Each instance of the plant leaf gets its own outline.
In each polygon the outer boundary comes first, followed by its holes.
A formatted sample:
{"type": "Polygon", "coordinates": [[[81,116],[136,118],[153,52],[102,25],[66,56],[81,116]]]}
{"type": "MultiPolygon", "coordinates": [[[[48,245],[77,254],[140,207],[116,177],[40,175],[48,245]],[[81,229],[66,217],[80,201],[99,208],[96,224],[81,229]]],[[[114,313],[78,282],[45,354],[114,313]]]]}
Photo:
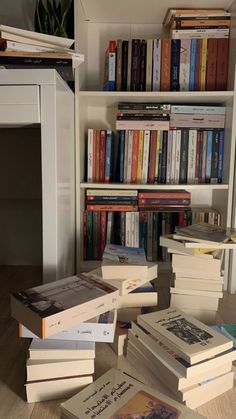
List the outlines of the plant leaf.
{"type": "Polygon", "coordinates": [[[47,10],[46,10],[42,1],[43,0],[37,0],[36,6],[35,19],[35,30],[38,32],[44,33],[45,27],[44,28],[44,23],[45,15],[47,14],[47,10]]]}

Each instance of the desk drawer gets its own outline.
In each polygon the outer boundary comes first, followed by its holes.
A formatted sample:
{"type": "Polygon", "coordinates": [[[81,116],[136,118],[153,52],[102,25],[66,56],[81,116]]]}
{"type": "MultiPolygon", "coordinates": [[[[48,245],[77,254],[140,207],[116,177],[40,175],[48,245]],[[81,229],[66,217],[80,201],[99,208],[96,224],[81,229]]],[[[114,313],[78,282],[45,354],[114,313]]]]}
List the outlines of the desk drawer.
{"type": "Polygon", "coordinates": [[[0,124],[25,124],[40,123],[40,109],[39,90],[39,86],[35,85],[5,85],[0,86],[0,124]]]}

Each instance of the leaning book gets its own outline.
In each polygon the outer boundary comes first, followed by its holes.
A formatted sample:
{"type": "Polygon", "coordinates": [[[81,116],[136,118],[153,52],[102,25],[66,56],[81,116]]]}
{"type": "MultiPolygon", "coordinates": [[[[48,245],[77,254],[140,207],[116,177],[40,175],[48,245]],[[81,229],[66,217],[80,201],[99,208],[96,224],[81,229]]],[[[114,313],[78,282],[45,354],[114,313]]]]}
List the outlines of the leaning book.
{"type": "Polygon", "coordinates": [[[97,418],[106,419],[131,419],[138,418],[146,419],[151,418],[192,419],[203,418],[203,416],[195,412],[166,396],[154,389],[145,385],[122,372],[116,369],[111,369],[93,383],[67,401],[61,404],[62,418],[81,419],[93,419],[97,418]]]}
{"type": "Polygon", "coordinates": [[[115,308],[117,308],[119,291],[115,288],[97,279],[81,274],[70,277],[12,294],[11,297],[11,308],[12,316],[40,338],[44,339],[60,332],[115,308]]]}

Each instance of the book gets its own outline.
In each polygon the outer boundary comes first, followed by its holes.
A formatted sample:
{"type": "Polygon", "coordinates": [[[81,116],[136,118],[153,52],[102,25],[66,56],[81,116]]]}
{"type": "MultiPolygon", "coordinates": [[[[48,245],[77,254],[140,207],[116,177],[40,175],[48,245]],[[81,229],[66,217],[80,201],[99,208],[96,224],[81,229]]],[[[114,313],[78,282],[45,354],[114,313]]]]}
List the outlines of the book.
{"type": "Polygon", "coordinates": [[[151,415],[160,415],[175,418],[201,418],[202,416],[197,413],[190,410],[168,397],[149,387],[120,371],[112,368],[92,384],[78,394],[67,401],[61,404],[62,413],[65,417],[85,419],[91,419],[97,417],[101,417],[104,419],[108,419],[112,417],[122,417],[126,416],[133,417],[147,417],[151,415]]]}
{"type": "Polygon", "coordinates": [[[171,294],[171,302],[170,306],[184,311],[185,308],[190,309],[199,309],[197,310],[204,309],[206,306],[209,310],[213,310],[216,311],[218,308],[219,302],[219,298],[217,297],[208,297],[206,291],[205,294],[207,295],[202,296],[195,295],[171,294]]]}
{"type": "Polygon", "coordinates": [[[150,307],[157,306],[158,302],[158,293],[156,292],[137,292],[135,293],[131,293],[119,297],[119,303],[118,308],[141,307],[140,306],[150,307]]]}
{"type": "Polygon", "coordinates": [[[211,357],[228,349],[232,348],[232,341],[216,333],[197,320],[174,308],[170,308],[162,311],[146,314],[138,316],[138,323],[160,339],[182,357],[187,360],[191,365],[211,357]]]}
{"type": "Polygon", "coordinates": [[[199,272],[212,273],[213,275],[218,274],[220,274],[221,268],[221,261],[218,259],[202,259],[200,265],[199,262],[199,258],[195,257],[196,256],[185,255],[181,255],[173,254],[172,261],[172,265],[173,271],[178,270],[189,272],[189,273],[192,272],[197,274],[199,272]]]}
{"type": "Polygon", "coordinates": [[[27,381],[34,381],[50,379],[54,378],[67,377],[77,376],[90,375],[94,373],[94,359],[86,359],[54,360],[46,360],[28,359],[26,363],[27,381]]]}
{"type": "Polygon", "coordinates": [[[60,332],[68,328],[113,309],[117,307],[118,303],[118,290],[99,280],[82,274],[67,278],[19,292],[11,294],[11,312],[13,317],[24,325],[39,337],[44,339],[52,335],[60,332]]]}
{"type": "Polygon", "coordinates": [[[109,279],[131,279],[137,277],[144,277],[146,282],[149,280],[147,279],[148,271],[147,263],[144,249],[140,248],[125,247],[118,245],[106,245],[103,256],[102,267],[102,276],[104,280],[109,279]]]}
{"type": "Polygon", "coordinates": [[[75,394],[81,389],[93,382],[93,376],[89,375],[87,376],[79,376],[63,378],[50,379],[46,380],[33,381],[31,382],[27,380],[25,385],[27,402],[30,403],[39,402],[57,399],[67,398],[71,397],[75,394]]]}
{"type": "Polygon", "coordinates": [[[176,228],[176,233],[173,238],[187,239],[185,240],[194,241],[200,243],[204,243],[212,245],[217,245],[222,244],[226,242],[230,239],[231,235],[230,231],[228,231],[221,227],[215,225],[211,225],[206,223],[197,223],[186,227],[176,228]]]}
{"type": "MultiPolygon", "coordinates": [[[[160,236],[160,245],[174,250],[179,251],[182,253],[194,256],[201,256],[204,252],[204,250],[199,247],[198,248],[190,249],[185,246],[185,241],[180,239],[178,240],[173,238],[173,235],[168,235],[164,236],[160,236]]],[[[211,249],[206,249],[206,252],[211,252],[215,250],[214,248],[209,248],[211,249]]],[[[209,255],[210,260],[214,256],[210,255],[209,255]]],[[[198,246],[200,246],[199,243],[198,246]]]]}
{"type": "MultiPolygon", "coordinates": [[[[65,330],[49,337],[47,340],[52,339],[60,340],[95,342],[112,342],[114,338],[115,329],[117,316],[117,310],[113,310],[109,311],[102,314],[93,319],[91,319],[77,325],[71,329],[65,330]]],[[[26,338],[36,338],[38,337],[23,325],[24,324],[19,323],[19,337],[26,338]]]]}
{"type": "Polygon", "coordinates": [[[122,356],[126,354],[126,350],[128,337],[128,324],[124,323],[118,322],[116,326],[116,328],[114,340],[110,345],[115,352],[118,356],[122,356]]]}
{"type": "Polygon", "coordinates": [[[44,340],[37,339],[33,339],[30,345],[29,350],[29,356],[31,360],[51,360],[49,359],[57,360],[61,359],[65,360],[74,359],[95,359],[95,342],[81,342],[66,340],[52,340],[48,339],[44,340]]]}

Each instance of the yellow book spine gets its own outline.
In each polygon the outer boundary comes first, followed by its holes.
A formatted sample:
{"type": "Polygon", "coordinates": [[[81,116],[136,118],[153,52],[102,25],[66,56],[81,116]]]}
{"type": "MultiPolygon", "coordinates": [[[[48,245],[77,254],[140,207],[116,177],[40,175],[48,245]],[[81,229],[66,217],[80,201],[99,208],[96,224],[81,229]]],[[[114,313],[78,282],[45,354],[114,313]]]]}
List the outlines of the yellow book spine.
{"type": "Polygon", "coordinates": [[[205,91],[206,77],[206,70],[207,52],[207,39],[202,39],[201,57],[200,64],[200,89],[201,91],[205,91]]]}
{"type": "Polygon", "coordinates": [[[161,130],[157,131],[157,141],[156,154],[155,171],[155,183],[157,183],[158,179],[158,173],[159,159],[159,155],[161,143],[161,131],[159,131],[161,130]]]}
{"type": "Polygon", "coordinates": [[[217,250],[218,249],[212,248],[199,248],[194,250],[196,251],[194,252],[196,256],[199,255],[209,253],[211,253],[217,250]]]}
{"type": "Polygon", "coordinates": [[[139,132],[139,141],[138,156],[138,160],[137,177],[137,183],[142,183],[142,175],[143,151],[144,136],[144,132],[145,131],[141,130],[139,132]]]}

